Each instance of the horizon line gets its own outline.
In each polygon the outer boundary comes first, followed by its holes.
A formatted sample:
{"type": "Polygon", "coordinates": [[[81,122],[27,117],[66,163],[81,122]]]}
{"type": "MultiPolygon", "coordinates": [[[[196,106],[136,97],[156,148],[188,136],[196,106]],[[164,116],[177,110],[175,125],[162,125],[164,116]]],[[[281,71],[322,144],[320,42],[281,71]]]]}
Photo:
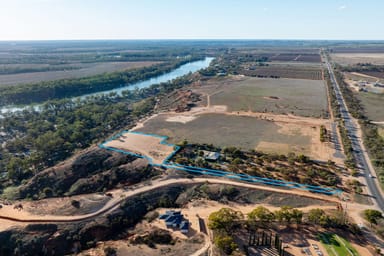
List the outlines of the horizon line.
{"type": "Polygon", "coordinates": [[[117,39],[111,38],[105,39],[99,39],[94,39],[0,39],[0,42],[33,42],[56,41],[350,41],[379,42],[384,42],[384,39],[311,39],[289,38],[274,38],[276,39],[270,38],[135,38],[117,39]]]}

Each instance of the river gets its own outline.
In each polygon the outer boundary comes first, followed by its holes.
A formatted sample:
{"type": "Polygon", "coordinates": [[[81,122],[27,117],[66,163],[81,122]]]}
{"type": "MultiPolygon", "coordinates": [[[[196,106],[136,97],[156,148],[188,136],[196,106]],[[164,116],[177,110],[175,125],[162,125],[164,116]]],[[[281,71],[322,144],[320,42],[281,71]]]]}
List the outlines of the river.
{"type": "MultiPolygon", "coordinates": [[[[207,68],[211,62],[214,58],[210,57],[206,57],[204,60],[196,61],[185,64],[169,72],[159,76],[135,83],[114,89],[80,96],[80,98],[84,98],[88,96],[92,96],[104,94],[108,94],[112,92],[115,92],[119,94],[123,91],[128,90],[133,90],[138,87],[139,89],[148,87],[154,84],[164,83],[185,75],[189,73],[193,73],[201,69],[207,68]]],[[[39,104],[35,104],[31,105],[28,105],[20,107],[11,106],[7,106],[1,107],[1,113],[13,112],[20,111],[27,108],[32,106],[36,109],[39,109],[39,104]]],[[[74,99],[78,97],[73,97],[74,99]]]]}

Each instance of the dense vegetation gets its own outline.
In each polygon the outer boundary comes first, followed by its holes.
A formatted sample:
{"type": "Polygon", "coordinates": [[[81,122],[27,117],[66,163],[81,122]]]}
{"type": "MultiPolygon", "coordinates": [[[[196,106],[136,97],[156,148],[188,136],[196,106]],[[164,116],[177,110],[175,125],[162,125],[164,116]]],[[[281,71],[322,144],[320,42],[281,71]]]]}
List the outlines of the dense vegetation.
{"type": "Polygon", "coordinates": [[[65,159],[78,149],[83,149],[95,142],[99,142],[118,130],[134,124],[135,120],[152,112],[156,102],[156,98],[173,90],[191,82],[191,76],[185,76],[171,82],[154,85],[148,88],[126,91],[119,95],[112,93],[108,95],[95,96],[82,100],[73,101],[68,99],[48,102],[42,105],[39,111],[30,108],[20,112],[5,114],[4,118],[0,119],[0,124],[2,135],[1,140],[4,146],[0,150],[1,157],[0,162],[1,169],[7,171],[6,179],[8,178],[16,184],[32,176],[45,168],[65,159]]]}
{"type": "Polygon", "coordinates": [[[370,63],[357,63],[356,65],[342,66],[344,67],[338,66],[341,71],[350,72],[359,72],[363,73],[368,72],[384,72],[384,66],[378,65],[374,65],[370,63]]]}
{"type": "Polygon", "coordinates": [[[0,105],[23,104],[38,103],[54,99],[60,99],[109,90],[124,86],[163,74],[172,70],[188,62],[200,59],[200,57],[191,57],[180,60],[175,60],[171,62],[158,64],[151,66],[124,71],[111,73],[107,73],[89,77],[81,78],[57,80],[33,84],[13,86],[4,87],[0,93],[0,105]]]}
{"type": "Polygon", "coordinates": [[[185,141],[184,143],[180,144],[184,147],[170,160],[178,164],[221,170],[226,170],[237,173],[244,173],[249,175],[270,178],[279,179],[313,185],[323,185],[336,187],[341,184],[338,174],[342,170],[331,161],[326,164],[322,164],[311,161],[306,155],[295,155],[293,152],[287,155],[270,154],[253,151],[248,152],[232,147],[225,148],[221,149],[208,144],[198,145],[187,145],[185,141]],[[204,159],[204,151],[220,152],[220,158],[215,161],[204,159]]]}

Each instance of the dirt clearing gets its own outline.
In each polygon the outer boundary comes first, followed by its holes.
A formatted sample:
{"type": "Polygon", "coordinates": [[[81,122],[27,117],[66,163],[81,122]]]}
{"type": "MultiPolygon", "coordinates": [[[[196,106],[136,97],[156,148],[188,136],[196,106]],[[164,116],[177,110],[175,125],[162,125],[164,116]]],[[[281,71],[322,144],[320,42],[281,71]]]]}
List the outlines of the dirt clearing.
{"type": "Polygon", "coordinates": [[[157,164],[162,164],[165,159],[174,151],[174,147],[169,145],[163,144],[162,143],[166,138],[162,137],[152,136],[151,135],[127,132],[120,136],[108,142],[104,143],[104,146],[129,152],[137,154],[143,156],[147,157],[152,163],[157,164]]]}

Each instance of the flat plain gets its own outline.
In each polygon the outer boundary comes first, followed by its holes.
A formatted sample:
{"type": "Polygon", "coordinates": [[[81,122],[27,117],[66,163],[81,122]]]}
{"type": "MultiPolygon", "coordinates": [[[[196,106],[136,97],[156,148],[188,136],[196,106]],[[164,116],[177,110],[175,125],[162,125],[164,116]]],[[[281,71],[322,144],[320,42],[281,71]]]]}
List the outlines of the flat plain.
{"type": "Polygon", "coordinates": [[[363,93],[357,93],[357,97],[361,102],[364,108],[365,112],[370,120],[379,122],[383,122],[384,120],[384,113],[383,108],[384,94],[382,94],[365,92],[363,93]]]}
{"type": "MultiPolygon", "coordinates": [[[[146,61],[139,62],[102,62],[98,63],[78,64],[71,64],[67,70],[48,71],[38,72],[32,72],[13,74],[8,74],[0,75],[0,86],[5,85],[10,85],[31,83],[35,83],[45,81],[64,79],[78,78],[100,74],[131,69],[149,66],[153,65],[160,62],[146,61]]],[[[44,64],[43,67],[47,67],[44,64]]],[[[43,65],[37,64],[39,66],[43,65]]]]}
{"type": "Polygon", "coordinates": [[[194,90],[210,96],[210,105],[227,105],[230,111],[240,111],[269,112],[279,114],[292,114],[301,116],[322,117],[327,110],[327,101],[325,83],[321,81],[297,79],[250,78],[249,77],[238,77],[226,79],[213,79],[204,84],[199,88],[194,90]]]}
{"type": "Polygon", "coordinates": [[[370,63],[376,65],[384,65],[384,53],[366,53],[352,52],[350,53],[336,53],[331,55],[333,61],[334,61],[342,65],[353,65],[359,63],[370,63]]]}
{"type": "Polygon", "coordinates": [[[135,130],[141,132],[161,135],[169,137],[169,143],[179,143],[185,139],[191,143],[202,143],[212,144],[219,147],[228,147],[233,146],[247,150],[258,150],[271,153],[286,154],[290,152],[307,155],[313,158],[326,161],[332,157],[334,151],[327,145],[320,142],[320,130],[318,126],[309,124],[299,123],[290,123],[268,119],[261,119],[250,116],[223,113],[217,114],[212,113],[200,114],[188,119],[177,118],[178,114],[169,114],[158,115],[146,121],[142,126],[135,130]]]}

